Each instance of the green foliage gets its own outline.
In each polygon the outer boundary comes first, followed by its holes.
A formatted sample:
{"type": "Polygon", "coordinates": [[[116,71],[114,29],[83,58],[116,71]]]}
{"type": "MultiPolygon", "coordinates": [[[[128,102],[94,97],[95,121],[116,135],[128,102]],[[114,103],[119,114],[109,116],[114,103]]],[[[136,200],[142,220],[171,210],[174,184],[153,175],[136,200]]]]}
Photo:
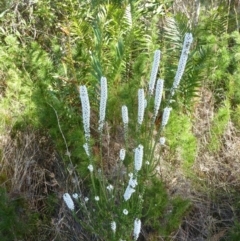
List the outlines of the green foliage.
{"type": "Polygon", "coordinates": [[[226,93],[228,89],[228,83],[229,85],[228,76],[227,69],[228,69],[230,62],[230,56],[228,50],[227,44],[228,44],[227,38],[229,37],[225,36],[224,36],[220,39],[217,38],[217,36],[210,36],[208,40],[206,41],[209,41],[209,46],[212,48],[211,51],[214,55],[208,62],[209,70],[211,74],[209,76],[209,85],[212,85],[211,88],[213,92],[216,99],[216,104],[221,104],[225,99],[226,93]]]}
{"type": "Polygon", "coordinates": [[[0,7],[0,11],[3,12],[5,11],[3,10],[6,10],[9,5],[7,0],[5,0],[1,2],[0,7]]]}
{"type": "Polygon", "coordinates": [[[0,71],[2,80],[2,89],[1,91],[4,98],[1,99],[0,106],[1,106],[0,111],[1,115],[0,116],[1,128],[5,128],[7,126],[12,126],[17,119],[22,119],[23,122],[25,122],[25,116],[31,117],[30,115],[34,109],[34,105],[31,101],[31,94],[32,92],[31,83],[28,75],[22,67],[22,63],[24,62],[24,49],[19,46],[19,42],[16,37],[12,35],[8,35],[4,40],[6,43],[0,46],[0,71]]]}
{"type": "Polygon", "coordinates": [[[234,241],[238,241],[240,238],[240,224],[239,222],[235,222],[234,227],[231,228],[230,233],[228,238],[230,239],[228,240],[234,241]]]}
{"type": "Polygon", "coordinates": [[[148,186],[145,193],[146,202],[144,202],[143,212],[144,213],[144,222],[146,226],[146,229],[153,229],[157,236],[159,235],[163,237],[167,238],[169,234],[175,230],[181,223],[182,219],[190,207],[190,202],[179,197],[175,197],[171,200],[168,196],[166,189],[163,184],[159,179],[155,178],[151,180],[153,183],[148,186]]]}
{"type": "Polygon", "coordinates": [[[166,189],[163,184],[159,179],[155,178],[152,179],[152,184],[150,184],[146,187],[145,196],[145,200],[143,208],[144,217],[145,221],[145,224],[156,230],[160,230],[162,227],[162,221],[160,217],[164,218],[166,214],[166,210],[169,205],[169,199],[167,194],[166,189]]]}
{"type": "Polygon", "coordinates": [[[25,202],[23,198],[19,197],[16,199],[11,199],[3,188],[0,188],[0,239],[3,241],[8,241],[18,239],[24,239],[34,231],[34,223],[35,215],[28,213],[29,211],[27,210],[25,202]]]}
{"type": "Polygon", "coordinates": [[[171,201],[172,209],[167,216],[166,233],[167,234],[172,232],[178,227],[181,222],[184,215],[186,215],[186,212],[190,210],[191,204],[189,200],[184,200],[180,197],[176,197],[171,201]]]}
{"type": "Polygon", "coordinates": [[[224,133],[225,130],[230,118],[230,106],[228,101],[226,101],[224,106],[220,107],[218,111],[214,116],[212,122],[212,124],[210,132],[210,140],[208,144],[209,151],[210,150],[214,152],[218,151],[221,146],[221,138],[224,133]]]}
{"type": "Polygon", "coordinates": [[[239,33],[235,31],[236,32],[232,32],[228,39],[229,49],[229,54],[231,57],[231,61],[228,67],[228,76],[229,81],[228,90],[227,94],[229,98],[232,110],[231,115],[232,119],[234,123],[238,129],[240,128],[239,119],[239,111],[240,97],[238,89],[240,88],[240,69],[239,65],[240,61],[240,54],[239,56],[240,48],[240,38],[239,33]]]}
{"type": "Polygon", "coordinates": [[[237,105],[234,110],[235,111],[231,112],[232,117],[231,119],[235,125],[238,130],[240,129],[240,105],[237,105]]]}
{"type": "Polygon", "coordinates": [[[224,6],[220,4],[217,8],[213,8],[208,11],[203,17],[204,19],[209,21],[205,21],[204,22],[204,29],[206,32],[206,36],[210,34],[210,35],[212,34],[216,36],[218,35],[222,35],[225,33],[227,33],[228,27],[228,12],[226,11],[226,4],[224,4],[225,6],[224,6]],[[212,19],[211,20],[211,21],[208,20],[212,19]]]}
{"type": "Polygon", "coordinates": [[[232,208],[234,211],[234,223],[232,227],[230,227],[227,238],[229,239],[227,240],[231,240],[235,241],[239,240],[240,236],[240,222],[239,217],[240,203],[240,199],[238,191],[235,195],[236,199],[234,201],[234,206],[232,208]]]}
{"type": "Polygon", "coordinates": [[[238,68],[238,66],[235,57],[237,58],[237,54],[239,46],[238,42],[239,34],[235,32],[228,34],[229,21],[229,15],[224,9],[223,5],[227,3],[223,2],[220,6],[202,16],[202,20],[195,33],[199,36],[198,43],[201,49],[200,55],[205,56],[203,60],[202,68],[199,74],[201,78],[211,89],[214,94],[215,102],[215,106],[218,107],[222,105],[226,99],[226,95],[230,97],[229,99],[234,101],[234,96],[233,92],[236,93],[235,84],[237,88],[238,79],[237,75],[233,74],[238,68]],[[216,20],[212,21],[212,18],[216,20]]]}
{"type": "Polygon", "coordinates": [[[197,147],[197,141],[195,136],[193,135],[192,130],[192,124],[191,120],[188,115],[185,115],[173,112],[171,115],[168,127],[165,131],[165,135],[167,139],[171,152],[175,154],[175,157],[180,158],[182,165],[185,168],[186,172],[190,166],[194,163],[196,155],[197,147]]]}

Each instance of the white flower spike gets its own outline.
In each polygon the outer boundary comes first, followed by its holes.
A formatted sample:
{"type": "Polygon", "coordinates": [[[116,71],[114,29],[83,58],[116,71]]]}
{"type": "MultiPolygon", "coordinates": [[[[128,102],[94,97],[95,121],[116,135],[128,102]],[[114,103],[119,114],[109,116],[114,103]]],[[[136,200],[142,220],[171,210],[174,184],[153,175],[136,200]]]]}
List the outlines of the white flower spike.
{"type": "Polygon", "coordinates": [[[83,146],[86,153],[89,158],[90,156],[89,147],[88,143],[85,143],[83,146]]]}
{"type": "Polygon", "coordinates": [[[143,146],[141,144],[135,149],[134,162],[134,167],[136,171],[140,171],[141,167],[142,167],[143,155],[143,146]]]}
{"type": "Polygon", "coordinates": [[[100,101],[99,118],[99,131],[102,131],[105,119],[106,112],[107,96],[107,79],[104,77],[102,77],[101,80],[101,92],[100,101]]]}
{"type": "Polygon", "coordinates": [[[81,86],[80,86],[79,90],[80,92],[80,96],[82,107],[83,123],[85,135],[86,140],[89,141],[90,137],[90,106],[88,94],[87,89],[85,85],[81,86]]]}
{"type": "Polygon", "coordinates": [[[143,121],[144,116],[145,104],[144,89],[139,89],[138,92],[138,123],[141,125],[143,121]]]}
{"type": "Polygon", "coordinates": [[[151,74],[149,84],[149,92],[151,96],[153,93],[154,88],[157,75],[159,65],[160,61],[160,57],[161,53],[160,50],[156,50],[154,56],[154,60],[153,62],[151,74]]]}
{"type": "Polygon", "coordinates": [[[111,223],[111,228],[114,233],[116,232],[116,223],[117,222],[113,221],[111,223]]]}
{"type": "Polygon", "coordinates": [[[168,122],[170,115],[170,113],[172,109],[171,107],[165,107],[164,110],[162,120],[162,127],[165,127],[168,122]]]}
{"type": "Polygon", "coordinates": [[[68,208],[72,211],[74,211],[74,207],[75,209],[74,204],[74,203],[71,197],[68,193],[64,193],[66,194],[63,194],[63,199],[68,208]]]}
{"type": "Polygon", "coordinates": [[[125,149],[121,149],[119,155],[120,160],[123,161],[124,161],[126,153],[126,150],[125,149]]]}
{"type": "Polygon", "coordinates": [[[165,80],[159,79],[158,79],[156,87],[155,97],[154,106],[154,111],[153,120],[154,122],[156,118],[159,110],[162,98],[163,91],[164,81],[165,80]]]}
{"type": "Polygon", "coordinates": [[[134,240],[137,240],[139,236],[141,229],[141,220],[137,218],[136,218],[134,222],[134,233],[133,231],[134,240]]]}
{"type": "Polygon", "coordinates": [[[127,106],[123,105],[125,106],[122,106],[122,120],[124,124],[124,125],[128,125],[129,120],[128,117],[128,110],[127,106]]]}
{"type": "Polygon", "coordinates": [[[185,36],[182,50],[179,62],[178,67],[174,80],[171,93],[174,94],[174,89],[178,88],[180,81],[184,72],[187,60],[190,47],[193,41],[193,38],[191,33],[186,33],[185,36]]]}
{"type": "Polygon", "coordinates": [[[124,196],[124,200],[126,201],[130,199],[132,194],[135,192],[135,188],[134,190],[130,185],[128,185],[125,191],[124,196]]]}

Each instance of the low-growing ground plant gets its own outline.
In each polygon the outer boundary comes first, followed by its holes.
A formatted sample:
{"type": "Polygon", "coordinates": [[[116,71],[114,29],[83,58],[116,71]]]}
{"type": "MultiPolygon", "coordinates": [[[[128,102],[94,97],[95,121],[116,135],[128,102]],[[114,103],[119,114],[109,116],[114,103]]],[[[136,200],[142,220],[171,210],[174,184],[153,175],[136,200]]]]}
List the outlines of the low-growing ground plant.
{"type": "Polygon", "coordinates": [[[107,80],[104,76],[100,79],[100,94],[99,119],[96,133],[92,134],[90,121],[91,107],[87,88],[84,84],[79,87],[80,98],[82,107],[82,117],[85,136],[85,142],[82,146],[85,150],[85,158],[89,161],[86,167],[89,172],[88,188],[83,189],[77,188],[74,193],[64,193],[63,199],[82,232],[88,232],[91,237],[98,240],[139,240],[140,236],[147,236],[147,229],[166,237],[178,226],[183,215],[189,207],[189,202],[178,198],[169,199],[164,186],[160,179],[161,157],[161,150],[165,145],[164,131],[169,120],[172,109],[172,104],[186,65],[188,55],[193,38],[191,33],[186,33],[178,68],[171,89],[165,91],[165,105],[162,109],[163,113],[160,125],[156,128],[155,123],[158,116],[164,88],[164,79],[158,79],[156,83],[161,53],[159,49],[155,51],[153,64],[150,79],[148,86],[143,85],[137,92],[138,106],[137,113],[128,114],[128,109],[127,105],[120,106],[122,115],[122,142],[114,147],[111,144],[110,127],[106,117],[108,95],[107,80]]]}
{"type": "Polygon", "coordinates": [[[25,196],[18,193],[11,193],[3,187],[0,187],[0,241],[20,240],[24,240],[33,239],[33,238],[38,230],[37,222],[39,224],[41,219],[39,213],[29,208],[29,204],[27,199],[25,196]]]}

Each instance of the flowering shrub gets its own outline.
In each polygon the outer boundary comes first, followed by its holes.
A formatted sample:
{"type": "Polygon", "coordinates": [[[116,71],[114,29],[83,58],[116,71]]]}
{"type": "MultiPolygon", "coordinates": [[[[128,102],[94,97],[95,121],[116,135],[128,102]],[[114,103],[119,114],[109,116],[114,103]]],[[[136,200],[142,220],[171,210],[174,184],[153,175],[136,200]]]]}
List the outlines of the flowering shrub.
{"type": "MultiPolygon", "coordinates": [[[[177,72],[165,106],[163,110],[162,122],[160,128],[156,130],[158,134],[154,134],[155,125],[154,123],[159,112],[163,91],[164,80],[160,79],[156,81],[160,59],[160,50],[155,51],[153,65],[147,91],[143,88],[138,89],[138,108],[136,121],[128,118],[128,109],[126,105],[121,106],[124,135],[124,141],[118,155],[120,163],[115,165],[125,166],[126,170],[122,178],[117,174],[117,178],[113,179],[104,171],[103,160],[104,156],[101,148],[99,161],[94,155],[90,131],[90,103],[86,86],[80,86],[80,97],[82,108],[82,117],[86,143],[83,146],[89,161],[88,168],[91,179],[91,185],[88,198],[82,194],[74,194],[74,202],[68,193],[63,194],[63,199],[67,206],[72,212],[77,221],[88,230],[95,233],[97,238],[107,240],[138,240],[145,221],[148,217],[150,210],[146,212],[146,203],[151,203],[151,199],[159,203],[159,201],[150,196],[146,196],[147,190],[154,184],[157,172],[156,167],[159,163],[154,156],[157,146],[161,147],[165,145],[165,137],[161,135],[169,120],[172,107],[171,108],[172,99],[178,87],[185,68],[190,47],[193,39],[191,34],[187,33],[185,38],[177,72]],[[128,124],[132,121],[137,123],[136,136],[128,136],[128,124]],[[149,103],[154,102],[154,109],[149,103]],[[152,113],[151,118],[145,113],[152,113]],[[155,86],[156,82],[156,88],[154,97],[153,97],[155,86]]],[[[108,91],[107,86],[107,79],[103,76],[100,81],[101,90],[100,93],[99,122],[98,128],[101,146],[105,129],[108,91]]],[[[150,209],[155,207],[149,206],[150,209]]]]}

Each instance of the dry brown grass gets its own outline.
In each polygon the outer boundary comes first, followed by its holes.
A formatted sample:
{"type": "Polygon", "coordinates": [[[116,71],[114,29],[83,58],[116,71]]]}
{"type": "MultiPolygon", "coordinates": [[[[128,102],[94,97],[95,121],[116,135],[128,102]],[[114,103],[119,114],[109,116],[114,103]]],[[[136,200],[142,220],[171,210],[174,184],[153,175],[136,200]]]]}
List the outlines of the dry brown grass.
{"type": "MultiPolygon", "coordinates": [[[[234,221],[239,214],[239,210],[236,209],[236,205],[240,196],[235,194],[240,188],[240,137],[230,120],[221,139],[221,149],[217,152],[208,151],[208,143],[212,121],[214,114],[214,104],[213,95],[208,89],[202,89],[201,98],[195,110],[195,114],[194,133],[198,139],[198,153],[192,171],[194,178],[187,178],[180,165],[172,166],[168,164],[163,165],[162,173],[168,173],[163,176],[168,186],[170,195],[178,195],[190,199],[192,203],[192,210],[184,219],[181,226],[175,234],[172,240],[181,241],[202,241],[207,240],[212,241],[229,240],[229,231],[234,224],[234,221]]],[[[165,156],[168,154],[166,150],[165,156]]]]}
{"type": "Polygon", "coordinates": [[[1,146],[2,152],[0,176],[1,178],[1,187],[5,187],[10,198],[10,200],[13,199],[23,198],[27,203],[28,209],[23,211],[38,214],[39,220],[36,224],[38,227],[38,233],[34,235],[34,240],[64,240],[63,236],[67,241],[70,234],[68,225],[69,225],[65,218],[67,214],[65,207],[62,202],[62,195],[68,187],[68,177],[64,171],[62,160],[57,154],[53,144],[47,136],[30,128],[22,132],[17,132],[11,137],[11,132],[7,135],[1,137],[1,146]]]}
{"type": "Polygon", "coordinates": [[[206,181],[216,188],[221,188],[227,190],[234,188],[240,188],[239,183],[240,179],[239,175],[240,171],[240,133],[236,129],[231,121],[229,121],[225,129],[225,131],[221,139],[221,149],[217,152],[213,152],[208,149],[208,142],[210,133],[212,118],[214,114],[213,99],[212,93],[207,90],[203,90],[202,100],[195,113],[195,119],[194,132],[197,137],[199,142],[198,144],[199,148],[197,157],[193,168],[200,179],[208,180],[206,181]]]}

